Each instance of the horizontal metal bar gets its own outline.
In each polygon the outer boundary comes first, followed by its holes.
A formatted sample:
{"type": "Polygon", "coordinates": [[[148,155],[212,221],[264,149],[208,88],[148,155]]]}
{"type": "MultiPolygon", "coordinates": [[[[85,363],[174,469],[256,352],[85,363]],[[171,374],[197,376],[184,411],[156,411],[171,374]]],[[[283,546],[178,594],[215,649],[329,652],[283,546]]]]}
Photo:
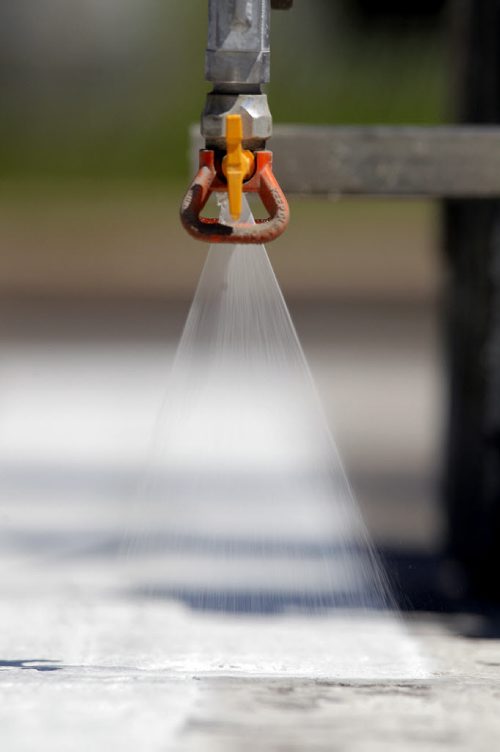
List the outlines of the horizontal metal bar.
{"type": "MultiPolygon", "coordinates": [[[[500,197],[500,128],[477,126],[441,126],[433,127],[397,126],[369,126],[365,127],[280,125],[275,128],[268,147],[274,151],[275,172],[284,190],[289,194],[320,196],[347,195],[470,198],[500,197]]],[[[195,151],[202,146],[199,129],[192,129],[192,146],[195,151]]]]}

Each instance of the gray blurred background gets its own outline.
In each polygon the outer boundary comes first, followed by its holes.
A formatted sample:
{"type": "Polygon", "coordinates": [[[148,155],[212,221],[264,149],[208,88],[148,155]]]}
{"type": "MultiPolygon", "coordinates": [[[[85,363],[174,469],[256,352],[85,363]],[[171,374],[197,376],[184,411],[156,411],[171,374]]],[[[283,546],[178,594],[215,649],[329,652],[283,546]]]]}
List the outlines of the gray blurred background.
{"type": "MultiPolygon", "coordinates": [[[[98,467],[106,467],[115,483],[134,485],[134,472],[113,474],[116,467],[140,470],[163,392],[168,368],[207,252],[180,229],[177,208],[189,179],[188,126],[199,118],[207,88],[203,74],[207,0],[8,0],[0,5],[0,332],[3,355],[0,365],[0,462],[4,489],[2,493],[3,535],[32,550],[66,542],[75,520],[62,527],[49,518],[32,524],[26,539],[27,518],[18,501],[42,488],[86,486],[98,467]]],[[[390,560],[429,568],[441,547],[445,525],[438,500],[442,426],[447,398],[443,388],[439,300],[442,278],[439,208],[430,202],[349,200],[322,202],[293,200],[291,230],[268,250],[316,379],[354,488],[373,536],[390,560]]],[[[395,13],[390,3],[361,0],[296,0],[293,12],[273,15],[273,80],[268,92],[275,122],[328,123],[444,123],[448,106],[447,4],[436,0],[406,3],[395,13]]],[[[433,606],[428,575],[425,587],[414,589],[414,605],[433,606]]],[[[453,571],[444,585],[453,594],[453,571]]]]}

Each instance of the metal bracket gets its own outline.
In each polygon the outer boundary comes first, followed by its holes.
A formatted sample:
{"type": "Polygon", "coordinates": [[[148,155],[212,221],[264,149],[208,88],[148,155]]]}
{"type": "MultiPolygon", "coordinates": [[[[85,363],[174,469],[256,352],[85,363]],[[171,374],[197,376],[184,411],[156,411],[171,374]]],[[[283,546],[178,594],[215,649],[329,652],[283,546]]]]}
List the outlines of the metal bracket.
{"type": "MultiPolygon", "coordinates": [[[[281,125],[276,127],[269,145],[273,152],[276,175],[285,193],[323,197],[346,195],[426,197],[431,198],[500,198],[500,128],[483,126],[370,126],[366,127],[281,125]]],[[[199,134],[199,127],[193,127],[191,134],[191,149],[193,164],[197,164],[199,150],[203,143],[199,134]]]]}

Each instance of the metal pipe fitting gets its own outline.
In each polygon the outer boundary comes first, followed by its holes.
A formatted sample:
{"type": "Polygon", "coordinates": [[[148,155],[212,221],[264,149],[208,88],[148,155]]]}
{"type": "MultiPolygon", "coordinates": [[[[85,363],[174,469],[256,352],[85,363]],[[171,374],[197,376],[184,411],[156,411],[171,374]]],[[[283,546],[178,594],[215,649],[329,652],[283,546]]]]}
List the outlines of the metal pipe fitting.
{"type": "Polygon", "coordinates": [[[226,94],[212,93],[207,95],[206,103],[202,118],[202,134],[208,149],[225,149],[226,117],[230,115],[240,115],[243,123],[243,144],[245,149],[257,150],[265,147],[266,140],[272,136],[272,118],[266,94],[226,94]]]}

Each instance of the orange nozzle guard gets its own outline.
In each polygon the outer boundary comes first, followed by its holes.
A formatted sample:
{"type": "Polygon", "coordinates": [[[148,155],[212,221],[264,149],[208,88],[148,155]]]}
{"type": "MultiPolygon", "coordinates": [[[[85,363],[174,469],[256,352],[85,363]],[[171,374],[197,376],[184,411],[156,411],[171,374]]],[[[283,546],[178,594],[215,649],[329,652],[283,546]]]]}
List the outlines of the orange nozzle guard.
{"type": "Polygon", "coordinates": [[[290,210],[285,196],[274,174],[272,165],[273,157],[272,152],[260,149],[254,153],[243,149],[243,127],[241,116],[235,115],[226,118],[227,153],[222,159],[219,152],[208,149],[201,149],[199,157],[199,170],[190,186],[182,203],[180,214],[183,226],[192,237],[208,243],[260,244],[269,242],[279,237],[287,228],[290,216],[290,210]],[[202,212],[212,194],[228,192],[230,212],[235,224],[229,225],[216,218],[202,217],[202,212]],[[241,218],[243,193],[258,194],[269,215],[266,219],[245,222],[237,221],[241,218]]]}

